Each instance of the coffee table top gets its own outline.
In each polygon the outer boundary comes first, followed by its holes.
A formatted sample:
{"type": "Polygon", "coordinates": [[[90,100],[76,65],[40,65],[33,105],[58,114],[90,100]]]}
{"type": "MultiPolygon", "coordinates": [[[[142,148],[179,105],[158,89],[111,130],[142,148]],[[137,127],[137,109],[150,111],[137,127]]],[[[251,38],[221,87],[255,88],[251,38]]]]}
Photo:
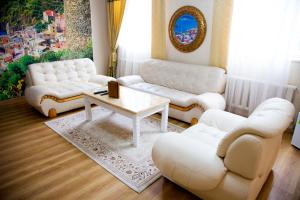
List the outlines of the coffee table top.
{"type": "Polygon", "coordinates": [[[119,98],[111,98],[107,95],[100,96],[102,95],[98,94],[93,94],[93,92],[84,92],[83,95],[85,95],[99,101],[119,108],[126,111],[137,114],[141,112],[144,112],[151,109],[161,105],[169,103],[170,101],[169,99],[155,95],[140,91],[129,88],[128,87],[120,86],[119,89],[119,98]]]}

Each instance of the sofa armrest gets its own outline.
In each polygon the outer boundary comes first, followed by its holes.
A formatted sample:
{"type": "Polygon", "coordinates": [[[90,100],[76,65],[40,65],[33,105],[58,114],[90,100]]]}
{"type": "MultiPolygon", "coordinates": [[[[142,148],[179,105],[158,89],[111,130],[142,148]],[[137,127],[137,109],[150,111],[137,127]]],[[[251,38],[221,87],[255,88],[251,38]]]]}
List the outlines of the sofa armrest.
{"type": "Polygon", "coordinates": [[[199,120],[200,123],[203,123],[207,125],[221,130],[227,132],[231,131],[233,129],[243,122],[246,118],[241,116],[224,111],[216,109],[209,109],[203,113],[199,120]]]}
{"type": "Polygon", "coordinates": [[[41,103],[41,100],[44,95],[48,95],[57,96],[57,93],[50,89],[42,86],[41,85],[37,85],[35,86],[27,87],[25,90],[25,97],[28,103],[33,106],[35,107],[39,107],[41,103]]]}
{"type": "Polygon", "coordinates": [[[203,111],[210,109],[217,109],[224,110],[226,105],[226,103],[224,97],[218,93],[204,93],[200,95],[199,94],[196,98],[195,96],[195,101],[205,110],[203,111]]]}
{"type": "Polygon", "coordinates": [[[115,78],[103,75],[95,75],[88,81],[91,82],[95,83],[105,86],[107,86],[108,82],[111,81],[116,81],[116,79],[115,78]]]}
{"type": "Polygon", "coordinates": [[[126,76],[118,78],[117,80],[120,84],[124,86],[128,86],[134,84],[144,82],[144,81],[141,76],[137,75],[129,75],[131,76],[126,76]]]}
{"type": "Polygon", "coordinates": [[[210,190],[216,187],[222,180],[227,170],[224,166],[223,160],[216,155],[216,149],[205,143],[177,133],[165,133],[155,142],[152,151],[152,158],[156,166],[159,168],[163,175],[175,182],[191,190],[210,190]]]}

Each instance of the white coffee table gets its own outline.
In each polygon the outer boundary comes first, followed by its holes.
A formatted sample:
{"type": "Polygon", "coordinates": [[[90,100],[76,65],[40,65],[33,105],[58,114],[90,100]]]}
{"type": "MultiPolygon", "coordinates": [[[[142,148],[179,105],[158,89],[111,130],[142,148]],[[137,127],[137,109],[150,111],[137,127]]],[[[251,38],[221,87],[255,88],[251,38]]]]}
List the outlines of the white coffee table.
{"type": "Polygon", "coordinates": [[[158,112],[162,112],[161,123],[161,132],[167,132],[168,118],[168,112],[170,100],[169,99],[147,93],[139,91],[126,87],[120,86],[120,95],[119,99],[111,98],[107,95],[102,96],[98,94],[95,95],[91,92],[84,92],[83,94],[85,107],[86,119],[88,121],[92,120],[91,104],[95,104],[128,117],[133,120],[133,143],[136,148],[139,144],[140,130],[140,120],[153,114],[158,112]]]}

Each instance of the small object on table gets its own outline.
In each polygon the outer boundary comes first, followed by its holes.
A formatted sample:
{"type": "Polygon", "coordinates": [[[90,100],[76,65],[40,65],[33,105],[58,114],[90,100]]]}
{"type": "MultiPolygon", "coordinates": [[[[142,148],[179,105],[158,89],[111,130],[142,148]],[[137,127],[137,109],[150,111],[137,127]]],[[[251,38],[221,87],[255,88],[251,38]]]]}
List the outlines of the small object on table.
{"type": "Polygon", "coordinates": [[[109,97],[114,98],[119,98],[119,83],[115,81],[109,81],[108,84],[108,93],[109,97]]]}
{"type": "Polygon", "coordinates": [[[106,93],[102,93],[99,95],[103,96],[108,94],[108,92],[104,92],[106,93]]]}
{"type": "Polygon", "coordinates": [[[95,94],[101,94],[109,92],[106,90],[101,90],[103,91],[97,91],[93,93],[95,94]]]}

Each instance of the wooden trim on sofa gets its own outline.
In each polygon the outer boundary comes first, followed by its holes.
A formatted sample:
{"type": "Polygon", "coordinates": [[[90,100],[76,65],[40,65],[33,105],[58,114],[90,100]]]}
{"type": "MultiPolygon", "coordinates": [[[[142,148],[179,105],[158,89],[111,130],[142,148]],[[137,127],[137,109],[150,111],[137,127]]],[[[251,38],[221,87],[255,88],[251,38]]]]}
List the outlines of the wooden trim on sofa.
{"type": "MultiPolygon", "coordinates": [[[[49,99],[50,99],[59,103],[62,103],[74,100],[79,99],[83,97],[83,95],[79,95],[71,97],[65,98],[58,98],[54,96],[50,95],[44,95],[41,99],[40,103],[42,103],[44,100],[49,99]]],[[[199,104],[191,104],[190,106],[184,107],[173,104],[170,104],[170,108],[171,108],[181,111],[186,112],[198,107],[198,108],[203,109],[199,104]]]]}
{"type": "Polygon", "coordinates": [[[185,112],[190,111],[188,110],[192,110],[192,109],[197,107],[202,109],[202,107],[198,104],[191,104],[190,106],[184,107],[173,104],[170,104],[170,108],[171,108],[185,112]]]}
{"type": "Polygon", "coordinates": [[[50,99],[59,103],[62,103],[74,100],[79,99],[83,97],[82,95],[72,96],[74,97],[63,98],[61,99],[51,95],[44,95],[41,99],[40,103],[42,103],[44,100],[49,99],[50,99]]]}

